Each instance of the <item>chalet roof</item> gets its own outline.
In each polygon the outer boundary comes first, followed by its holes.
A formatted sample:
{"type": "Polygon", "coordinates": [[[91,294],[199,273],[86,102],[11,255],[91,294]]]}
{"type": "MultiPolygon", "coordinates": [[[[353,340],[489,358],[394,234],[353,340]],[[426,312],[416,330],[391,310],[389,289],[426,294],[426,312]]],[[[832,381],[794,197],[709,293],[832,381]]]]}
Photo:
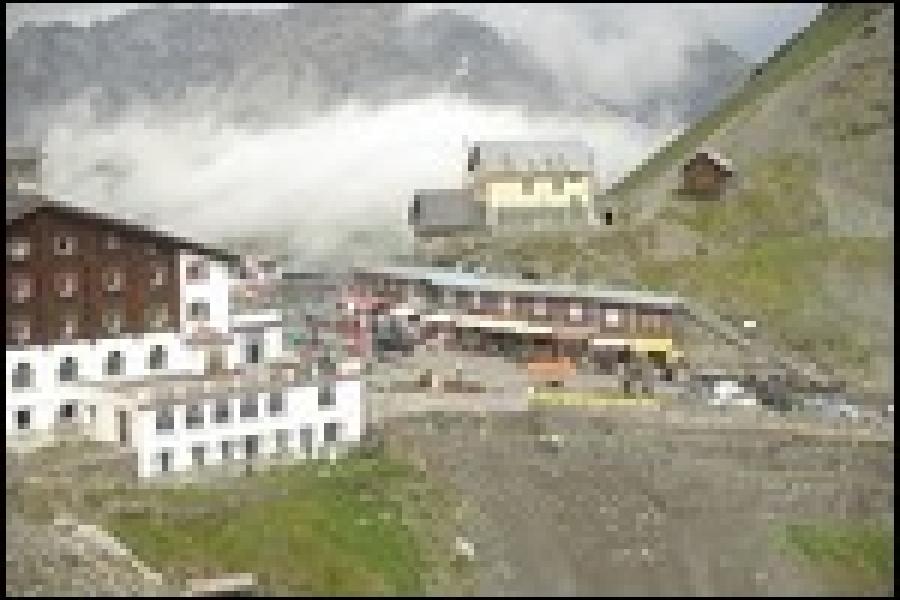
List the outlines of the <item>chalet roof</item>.
{"type": "Polygon", "coordinates": [[[593,172],[593,151],[585,142],[575,140],[535,141],[522,141],[483,141],[475,143],[470,150],[470,171],[540,172],[545,171],[568,171],[593,172]]]}
{"type": "Polygon", "coordinates": [[[590,299],[626,304],[639,304],[668,307],[680,306],[683,302],[678,297],[661,295],[643,291],[603,288],[592,286],[527,282],[514,278],[446,270],[434,270],[416,267],[391,267],[387,268],[363,270],[358,273],[386,276],[396,279],[426,283],[439,287],[464,290],[514,293],[547,297],[590,299]]]}
{"type": "Polygon", "coordinates": [[[485,225],[484,207],[475,198],[471,189],[438,189],[436,190],[416,190],[410,212],[410,224],[420,233],[453,232],[453,231],[478,229],[485,225]]]}
{"type": "Polygon", "coordinates": [[[687,164],[691,164],[698,160],[701,157],[705,157],[709,159],[727,172],[732,173],[733,171],[733,167],[732,162],[719,152],[709,148],[702,148],[689,160],[687,164]]]}
{"type": "Polygon", "coordinates": [[[48,208],[59,211],[78,215],[110,224],[120,229],[133,232],[159,240],[165,240],[181,248],[217,258],[217,259],[233,263],[239,262],[241,257],[224,249],[214,247],[189,240],[174,233],[157,229],[154,230],[130,220],[124,220],[117,216],[108,214],[103,214],[95,209],[78,205],[72,202],[53,199],[41,194],[14,192],[8,191],[6,197],[6,220],[7,226],[19,219],[41,208],[48,208]]]}

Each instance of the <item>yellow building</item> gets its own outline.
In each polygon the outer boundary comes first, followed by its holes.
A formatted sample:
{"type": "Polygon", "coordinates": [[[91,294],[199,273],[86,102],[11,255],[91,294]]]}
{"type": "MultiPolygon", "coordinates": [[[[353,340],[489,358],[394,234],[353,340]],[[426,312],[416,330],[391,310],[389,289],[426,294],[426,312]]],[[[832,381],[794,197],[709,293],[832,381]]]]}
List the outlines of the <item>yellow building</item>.
{"type": "Polygon", "coordinates": [[[593,159],[591,150],[585,143],[574,141],[506,141],[506,142],[477,142],[469,151],[468,169],[478,201],[483,202],[489,223],[493,225],[513,219],[526,223],[530,221],[556,221],[560,219],[573,218],[579,221],[590,220],[593,216],[591,202],[593,191],[593,159]]]}

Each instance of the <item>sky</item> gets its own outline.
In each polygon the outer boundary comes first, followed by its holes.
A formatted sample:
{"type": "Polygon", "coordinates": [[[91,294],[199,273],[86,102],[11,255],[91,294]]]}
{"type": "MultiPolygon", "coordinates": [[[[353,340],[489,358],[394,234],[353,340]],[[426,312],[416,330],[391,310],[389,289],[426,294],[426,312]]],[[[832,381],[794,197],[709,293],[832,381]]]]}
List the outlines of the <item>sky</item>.
{"type": "MultiPolygon", "coordinates": [[[[127,115],[114,124],[99,127],[77,106],[67,107],[66,125],[51,132],[46,141],[45,189],[52,193],[204,239],[282,229],[317,251],[341,246],[341,232],[383,223],[402,224],[414,188],[458,187],[462,182],[467,141],[478,139],[580,137],[594,148],[600,186],[607,185],[642,158],[672,132],[654,131],[621,118],[592,123],[529,118],[515,107],[480,107],[460,98],[438,97],[394,104],[374,111],[347,106],[315,120],[275,130],[252,132],[196,120],[159,127],[148,126],[144,114],[127,115]],[[97,163],[113,165],[104,175],[96,175],[97,163]]],[[[682,67],[679,49],[713,34],[752,60],[761,60],[816,16],[821,4],[638,4],[634,5],[542,4],[412,4],[407,8],[411,19],[445,7],[478,17],[504,35],[526,42],[537,57],[558,72],[603,90],[609,99],[626,98],[669,77],[675,78],[682,67]]],[[[23,22],[69,21],[81,25],[120,14],[140,4],[7,4],[7,35],[23,22]]],[[[231,10],[271,10],[284,4],[252,5],[238,3],[215,7],[231,10]]]]}

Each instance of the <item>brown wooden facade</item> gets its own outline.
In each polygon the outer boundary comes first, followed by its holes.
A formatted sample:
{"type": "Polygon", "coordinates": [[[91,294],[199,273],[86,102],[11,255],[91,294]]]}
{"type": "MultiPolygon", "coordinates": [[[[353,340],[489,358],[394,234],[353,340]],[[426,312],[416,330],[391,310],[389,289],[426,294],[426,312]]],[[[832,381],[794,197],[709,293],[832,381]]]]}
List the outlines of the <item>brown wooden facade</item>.
{"type": "Polygon", "coordinates": [[[721,198],[724,194],[727,183],[733,174],[728,167],[716,158],[705,153],[698,153],[683,167],[680,193],[686,196],[712,200],[721,198]]]}

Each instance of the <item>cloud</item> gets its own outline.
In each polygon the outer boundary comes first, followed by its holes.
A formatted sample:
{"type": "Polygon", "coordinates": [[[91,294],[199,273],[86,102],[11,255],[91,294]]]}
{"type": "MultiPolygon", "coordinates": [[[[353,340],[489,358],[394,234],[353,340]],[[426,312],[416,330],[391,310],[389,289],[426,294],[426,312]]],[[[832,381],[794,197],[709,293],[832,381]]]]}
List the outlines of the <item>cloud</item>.
{"type": "Polygon", "coordinates": [[[290,127],[260,131],[218,126],[213,120],[163,121],[138,112],[109,126],[97,126],[84,114],[80,123],[69,115],[66,126],[53,129],[46,139],[45,185],[48,191],[82,204],[127,215],[137,215],[163,227],[207,239],[224,235],[293,230],[300,244],[318,251],[332,249],[347,232],[374,227],[403,229],[409,200],[415,188],[458,187],[464,183],[464,163],[469,143],[478,139],[584,139],[594,146],[599,175],[606,179],[638,161],[658,136],[621,119],[590,123],[557,119],[527,119],[520,110],[481,107],[455,97],[435,97],[427,100],[399,103],[375,110],[349,105],[320,118],[290,127]]]}

